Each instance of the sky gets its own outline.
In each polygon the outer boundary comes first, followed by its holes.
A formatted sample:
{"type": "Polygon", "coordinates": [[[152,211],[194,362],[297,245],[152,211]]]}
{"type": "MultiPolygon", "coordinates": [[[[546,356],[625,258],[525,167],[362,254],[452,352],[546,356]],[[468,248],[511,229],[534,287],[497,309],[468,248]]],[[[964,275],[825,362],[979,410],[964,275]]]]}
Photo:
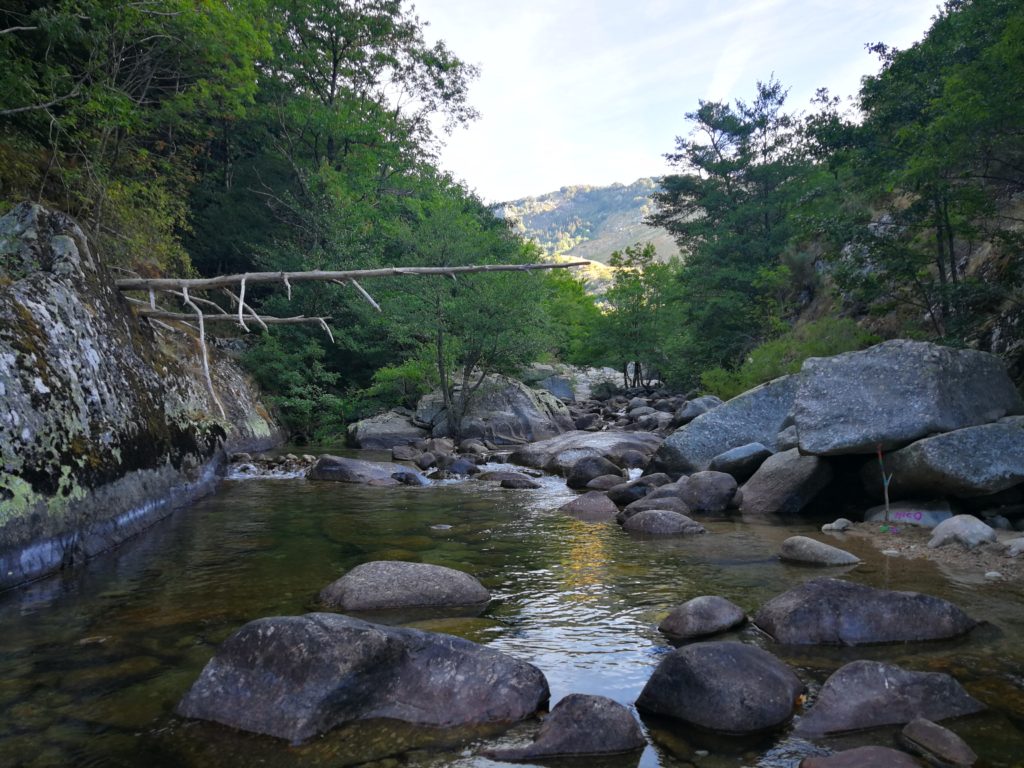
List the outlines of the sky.
{"type": "Polygon", "coordinates": [[[416,14],[427,23],[427,40],[443,39],[460,58],[479,67],[482,75],[470,85],[469,100],[482,117],[448,137],[439,164],[490,203],[542,194],[575,184],[603,185],[671,172],[662,156],[674,149],[676,136],[689,133],[685,114],[696,110],[699,100],[751,101],[757,82],[774,76],[791,91],[786,104],[791,111],[806,111],[817,87],[845,97],[856,94],[861,76],[878,72],[877,59],[865,50],[865,43],[882,42],[902,49],[921,39],[937,9],[936,0],[433,0],[414,0],[416,14]]]}

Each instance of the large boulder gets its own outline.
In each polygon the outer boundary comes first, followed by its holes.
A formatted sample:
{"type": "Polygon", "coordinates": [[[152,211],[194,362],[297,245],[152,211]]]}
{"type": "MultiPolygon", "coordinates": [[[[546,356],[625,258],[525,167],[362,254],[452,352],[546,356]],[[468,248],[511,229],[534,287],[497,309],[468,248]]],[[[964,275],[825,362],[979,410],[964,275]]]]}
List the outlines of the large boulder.
{"type": "Polygon", "coordinates": [[[566,475],[575,463],[586,456],[592,455],[604,457],[619,467],[625,466],[624,457],[634,452],[650,458],[662,443],[663,437],[647,433],[615,431],[611,430],[600,432],[573,431],[517,448],[508,459],[513,463],[566,475]]]}
{"type": "Polygon", "coordinates": [[[320,456],[306,476],[312,480],[324,480],[359,484],[396,485],[403,483],[418,485],[429,484],[429,480],[419,473],[404,465],[388,462],[374,462],[325,454],[320,456]]]}
{"type": "MultiPolygon", "coordinates": [[[[459,437],[466,438],[475,437],[487,440],[496,445],[516,445],[546,439],[573,429],[572,419],[566,406],[552,394],[543,390],[535,390],[514,379],[499,375],[489,375],[470,399],[469,405],[461,421],[459,437]]],[[[449,436],[451,431],[443,401],[437,392],[421,398],[416,410],[417,422],[428,425],[433,437],[449,436]]],[[[457,400],[461,394],[457,387],[453,397],[457,400]]]]}
{"type": "Polygon", "coordinates": [[[773,455],[763,462],[756,472],[742,487],[741,512],[746,515],[795,514],[805,507],[831,480],[833,473],[826,461],[815,456],[803,456],[796,448],[773,455]]]}
{"type": "Polygon", "coordinates": [[[427,726],[446,727],[516,722],[530,716],[549,698],[548,685],[542,673],[533,666],[499,652],[456,637],[403,628],[380,626],[337,614],[315,613],[303,616],[262,618],[248,623],[223,643],[178,705],[176,712],[184,717],[214,721],[238,729],[282,738],[294,743],[305,741],[349,721],[386,718],[427,726]]]}
{"type": "Polygon", "coordinates": [[[880,446],[885,450],[901,447],[926,436],[992,422],[1005,415],[1024,412],[1024,405],[1002,363],[995,355],[973,350],[957,350],[923,342],[893,339],[865,350],[826,358],[810,358],[803,363],[793,413],[802,452],[820,455],[873,452],[880,446]]]}
{"type": "Polygon", "coordinates": [[[433,608],[470,609],[475,613],[482,611],[490,599],[490,593],[476,578],[464,572],[437,565],[398,561],[372,561],[356,567],[320,591],[320,601],[327,606],[344,611],[366,611],[411,608],[433,608]]]}
{"type": "Polygon", "coordinates": [[[651,469],[676,475],[688,474],[707,469],[712,459],[731,449],[756,442],[776,451],[776,440],[791,411],[798,381],[797,376],[785,376],[754,388],[699,416],[670,435],[653,458],[651,469]]]}
{"type": "MultiPolygon", "coordinates": [[[[996,493],[1024,483],[1024,423],[1009,421],[965,428],[922,439],[885,457],[886,471],[893,475],[889,492],[894,498],[916,495],[974,497],[996,493]]],[[[870,488],[880,485],[878,470],[869,466],[864,469],[864,483],[870,488]]]]}
{"type": "Polygon", "coordinates": [[[688,401],[677,410],[673,417],[673,421],[676,426],[682,426],[689,423],[699,416],[723,404],[722,400],[716,396],[704,396],[688,401]]]}
{"type": "Polygon", "coordinates": [[[596,695],[570,694],[561,700],[544,720],[533,743],[524,747],[491,751],[486,755],[494,760],[515,761],[531,761],[547,758],[619,754],[640,750],[647,744],[638,723],[628,708],[608,698],[596,695]]]}
{"type": "Polygon", "coordinates": [[[613,487],[607,491],[608,496],[616,505],[626,506],[642,498],[655,489],[671,482],[669,476],[661,473],[644,476],[629,482],[625,482],[613,487]]]}
{"type": "Polygon", "coordinates": [[[826,679],[810,712],[800,719],[793,731],[799,735],[821,736],[884,726],[906,724],[920,717],[935,721],[981,712],[985,707],[966,692],[955,679],[946,674],[909,671],[896,666],[879,662],[862,660],[848,663],[826,679]]]}
{"type": "Polygon", "coordinates": [[[348,439],[351,445],[364,449],[388,450],[398,446],[410,445],[427,437],[427,431],[415,425],[411,414],[395,409],[373,417],[358,421],[348,427],[348,439]]]}
{"type": "Polygon", "coordinates": [[[635,703],[641,712],[678,719],[703,729],[734,734],[752,734],[780,728],[791,719],[804,686],[792,669],[768,652],[754,646],[735,642],[705,642],[682,647],[664,656],[635,703]]]}
{"type": "Polygon", "coordinates": [[[723,597],[706,595],[694,598],[674,608],[658,626],[658,630],[675,639],[687,640],[725,632],[744,623],[747,618],[745,613],[740,607],[723,597]]]}
{"type": "Polygon", "coordinates": [[[796,645],[836,645],[853,646],[871,644],[936,640],[961,636],[978,624],[955,605],[943,599],[919,593],[885,590],[831,578],[822,578],[805,582],[770,600],[753,617],[754,623],[780,643],[796,645]]]}

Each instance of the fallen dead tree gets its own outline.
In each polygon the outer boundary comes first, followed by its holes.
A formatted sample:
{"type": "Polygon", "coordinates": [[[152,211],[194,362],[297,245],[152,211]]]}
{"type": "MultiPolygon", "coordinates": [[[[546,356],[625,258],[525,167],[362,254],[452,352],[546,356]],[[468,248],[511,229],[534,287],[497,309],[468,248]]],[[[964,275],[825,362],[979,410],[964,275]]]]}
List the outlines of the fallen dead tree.
{"type": "Polygon", "coordinates": [[[585,261],[562,263],[508,264],[437,267],[395,267],[359,270],[280,272],[254,272],[205,278],[149,278],[133,277],[116,280],[116,286],[123,292],[139,291],[148,293],[148,300],[127,296],[138,315],[160,325],[165,320],[184,322],[197,330],[205,379],[208,391],[223,417],[224,409],[213,388],[206,343],[206,322],[233,322],[248,333],[247,319],[265,330],[272,324],[317,323],[334,342],[327,316],[311,316],[278,317],[260,314],[245,300],[247,286],[261,284],[279,284],[285,288],[290,300],[292,283],[325,282],[350,286],[379,313],[381,307],[358,281],[367,278],[402,276],[445,276],[454,279],[459,274],[559,269],[588,265],[585,261]],[[236,311],[230,313],[217,303],[194,295],[204,291],[220,291],[228,297],[236,311]],[[156,303],[158,295],[166,295],[174,298],[190,311],[186,313],[170,311],[156,303]],[[231,290],[236,285],[237,293],[231,290]]]}

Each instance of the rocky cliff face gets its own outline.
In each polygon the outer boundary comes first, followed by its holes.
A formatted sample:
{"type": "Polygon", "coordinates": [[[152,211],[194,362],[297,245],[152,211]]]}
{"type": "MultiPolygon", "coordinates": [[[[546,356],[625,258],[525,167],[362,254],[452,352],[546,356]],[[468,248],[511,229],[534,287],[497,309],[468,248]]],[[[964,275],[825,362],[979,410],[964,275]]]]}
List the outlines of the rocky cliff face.
{"type": "Polygon", "coordinates": [[[259,450],[279,441],[278,428],[261,406],[245,375],[232,362],[214,355],[212,362],[213,382],[228,413],[223,419],[205,390],[196,340],[170,331],[158,337],[132,313],[74,220],[36,205],[22,204],[0,219],[0,589],[14,586],[66,567],[117,544],[212,487],[226,450],[259,450]]]}

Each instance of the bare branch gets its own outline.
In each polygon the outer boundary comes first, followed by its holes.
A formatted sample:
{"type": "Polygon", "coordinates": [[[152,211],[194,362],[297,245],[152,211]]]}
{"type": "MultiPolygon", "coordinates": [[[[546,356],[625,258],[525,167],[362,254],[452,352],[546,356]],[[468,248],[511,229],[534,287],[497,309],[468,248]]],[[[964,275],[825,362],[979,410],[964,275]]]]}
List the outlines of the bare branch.
{"type": "Polygon", "coordinates": [[[444,267],[412,267],[398,268],[392,267],[361,270],[327,271],[318,270],[301,272],[256,272],[207,278],[182,279],[176,278],[128,278],[116,280],[116,286],[121,290],[144,290],[149,288],[168,290],[188,287],[194,290],[207,290],[238,284],[244,279],[249,284],[287,281],[291,282],[336,281],[405,275],[444,275],[451,276],[457,274],[560,269],[590,265],[585,260],[576,262],[525,264],[500,264],[444,267]]]}
{"type": "Polygon", "coordinates": [[[205,332],[204,317],[203,313],[200,309],[189,297],[187,286],[182,286],[182,294],[184,303],[194,309],[196,315],[198,320],[199,336],[199,342],[205,378],[209,394],[219,409],[222,418],[226,418],[226,414],[222,404],[217,396],[213,387],[212,378],[210,372],[207,348],[205,341],[205,332]]]}
{"type": "Polygon", "coordinates": [[[40,104],[36,104],[20,107],[0,110],[0,116],[7,116],[29,111],[40,110],[45,110],[60,103],[78,95],[78,89],[77,87],[69,93],[48,102],[40,104]]]}
{"type": "MultiPolygon", "coordinates": [[[[268,325],[279,325],[313,323],[322,324],[331,319],[327,316],[323,317],[316,316],[308,317],[302,315],[284,318],[261,315],[257,319],[262,323],[268,325]]],[[[150,319],[183,321],[196,319],[196,315],[188,313],[178,313],[160,310],[152,310],[147,307],[141,307],[135,312],[138,316],[150,319]]],[[[233,315],[204,315],[205,323],[223,321],[237,322],[237,318],[233,315]]]]}
{"type": "Polygon", "coordinates": [[[38,27],[32,26],[15,26],[0,30],[0,35],[8,34],[19,31],[34,31],[38,29],[38,27]]]}

